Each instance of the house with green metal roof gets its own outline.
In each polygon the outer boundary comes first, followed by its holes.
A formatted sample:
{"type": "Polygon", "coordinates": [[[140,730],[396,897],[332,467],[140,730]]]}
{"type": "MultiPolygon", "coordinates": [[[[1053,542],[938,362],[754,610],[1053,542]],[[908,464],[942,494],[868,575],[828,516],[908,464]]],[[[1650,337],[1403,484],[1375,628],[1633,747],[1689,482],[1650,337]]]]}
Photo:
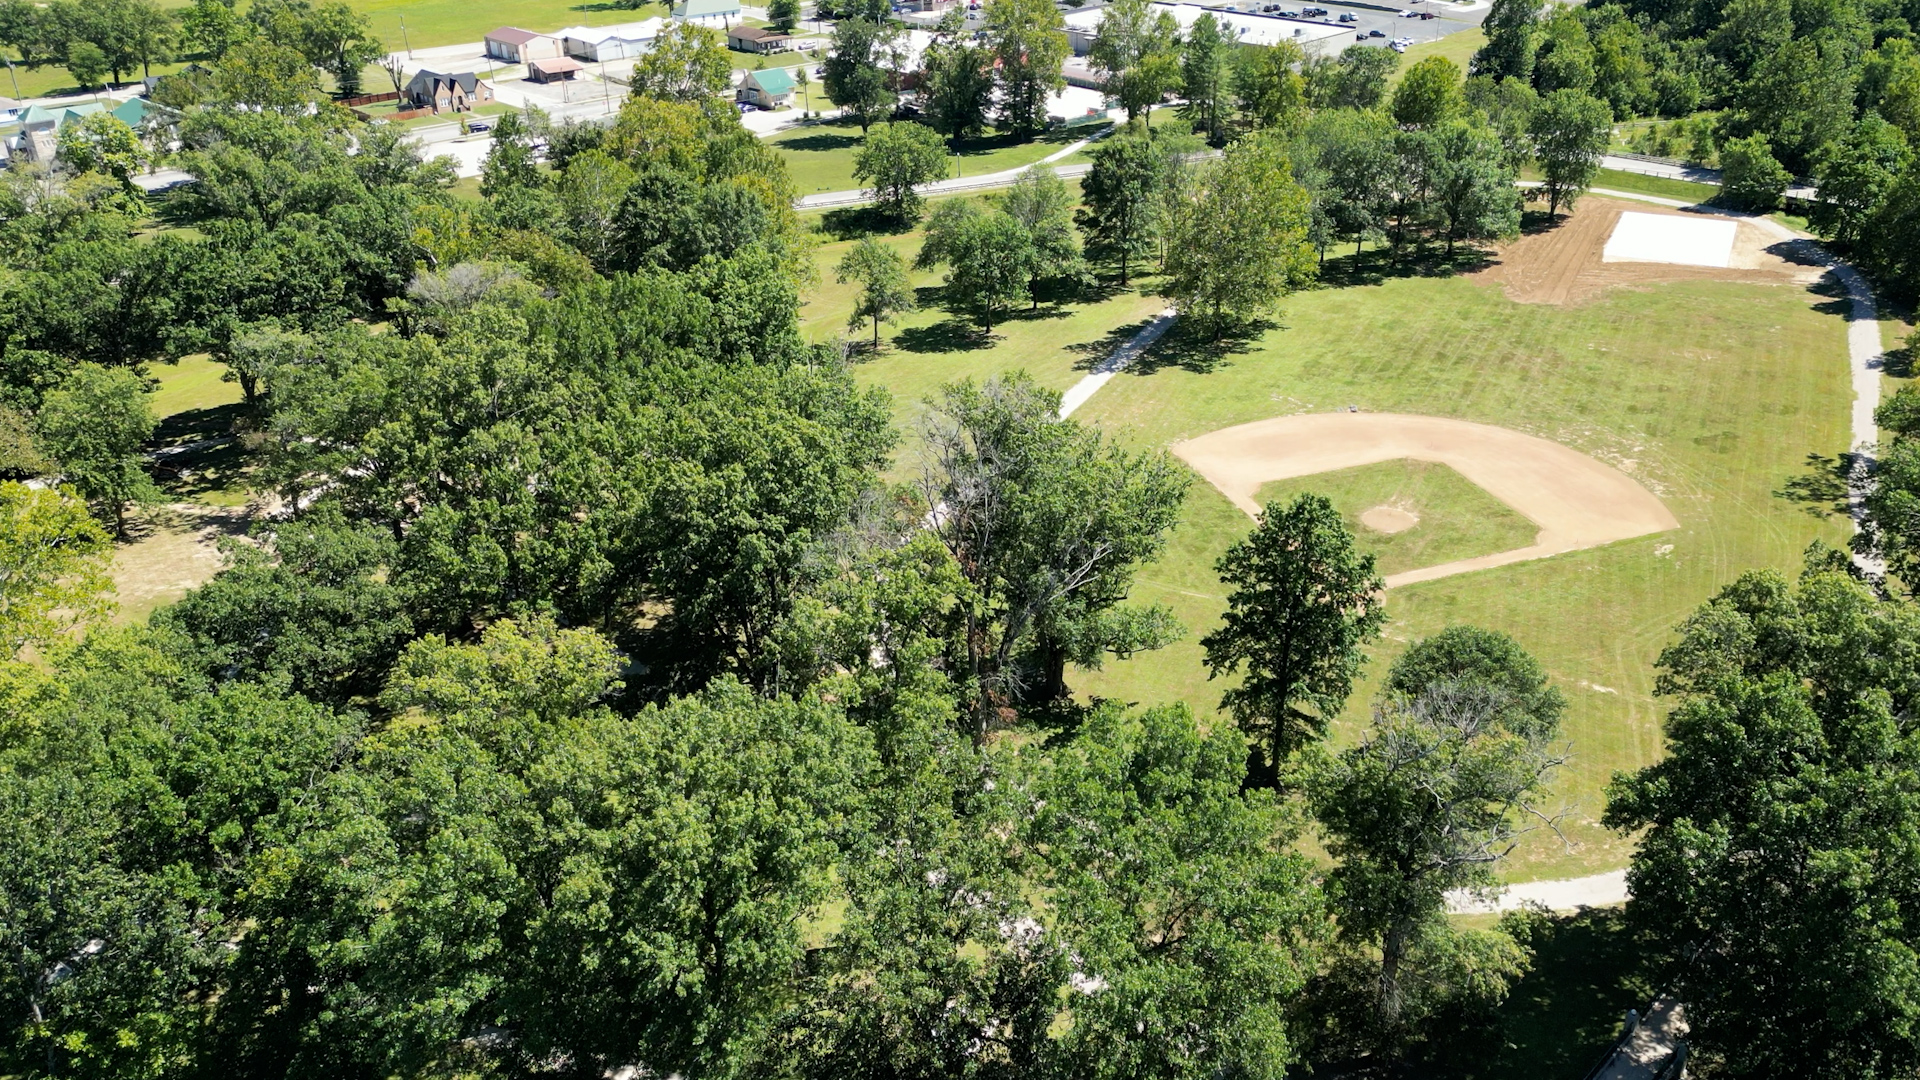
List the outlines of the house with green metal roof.
{"type": "Polygon", "coordinates": [[[27,161],[50,161],[58,145],[59,132],[69,125],[93,114],[107,113],[138,130],[150,117],[170,114],[163,107],[152,105],[142,98],[132,98],[122,102],[87,101],[55,106],[32,105],[19,115],[20,132],[14,145],[9,148],[12,155],[27,161]]]}
{"type": "Polygon", "coordinates": [[[762,109],[774,109],[789,106],[796,84],[788,69],[777,67],[746,72],[738,91],[738,100],[750,103],[762,109]]]}
{"type": "Polygon", "coordinates": [[[677,22],[691,22],[695,24],[725,28],[742,16],[739,0],[681,0],[672,8],[672,18],[677,22]]]}

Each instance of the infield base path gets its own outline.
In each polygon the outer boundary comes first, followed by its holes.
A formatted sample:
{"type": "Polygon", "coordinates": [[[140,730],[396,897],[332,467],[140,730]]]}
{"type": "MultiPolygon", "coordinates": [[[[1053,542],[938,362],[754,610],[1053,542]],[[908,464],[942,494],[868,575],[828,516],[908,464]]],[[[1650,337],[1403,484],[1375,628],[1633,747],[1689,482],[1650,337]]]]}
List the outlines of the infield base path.
{"type": "Polygon", "coordinates": [[[1680,527],[1663,502],[1626,473],[1563,445],[1500,427],[1440,417],[1377,413],[1323,413],[1281,417],[1239,425],[1172,445],[1172,450],[1250,516],[1262,512],[1255,493],[1268,482],[1404,458],[1445,464],[1540,527],[1531,546],[1402,572],[1385,578],[1388,588],[1555,555],[1680,527]]]}

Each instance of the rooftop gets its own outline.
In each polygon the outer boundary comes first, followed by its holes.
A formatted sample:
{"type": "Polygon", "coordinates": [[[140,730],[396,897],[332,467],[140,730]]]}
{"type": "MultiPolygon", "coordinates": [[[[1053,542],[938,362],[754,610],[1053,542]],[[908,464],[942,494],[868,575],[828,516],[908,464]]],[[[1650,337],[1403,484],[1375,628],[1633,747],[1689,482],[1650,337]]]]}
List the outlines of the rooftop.
{"type": "Polygon", "coordinates": [[[628,40],[650,40],[658,36],[665,25],[666,20],[656,17],[636,22],[593,27],[583,26],[567,27],[555,32],[553,36],[593,43],[617,39],[628,40]]]}
{"type": "Polygon", "coordinates": [[[540,38],[549,36],[541,33],[510,26],[499,28],[485,35],[488,40],[500,41],[516,45],[523,45],[540,38]]]}
{"type": "MultiPolygon", "coordinates": [[[[1195,4],[1155,2],[1151,6],[1154,11],[1171,13],[1183,32],[1190,29],[1202,14],[1211,14],[1227,33],[1241,44],[1271,46],[1285,40],[1298,44],[1351,34],[1351,27],[1314,21],[1206,8],[1195,4]]],[[[1091,33],[1097,29],[1104,10],[1096,8],[1079,11],[1064,17],[1067,30],[1091,33]]]]}

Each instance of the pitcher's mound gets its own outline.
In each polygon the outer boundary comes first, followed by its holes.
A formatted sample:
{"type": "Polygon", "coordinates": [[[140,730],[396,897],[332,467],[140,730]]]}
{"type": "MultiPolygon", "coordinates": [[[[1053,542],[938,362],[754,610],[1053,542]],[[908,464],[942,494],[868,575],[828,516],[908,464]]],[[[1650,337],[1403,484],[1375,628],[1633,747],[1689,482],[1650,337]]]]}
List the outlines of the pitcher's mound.
{"type": "Polygon", "coordinates": [[[1377,506],[1364,511],[1360,516],[1361,522],[1370,529],[1385,534],[1395,534],[1411,528],[1420,522],[1418,516],[1406,510],[1390,506],[1377,506]]]}
{"type": "MultiPolygon", "coordinates": [[[[1504,428],[1441,417],[1376,413],[1325,413],[1281,417],[1231,427],[1173,445],[1172,450],[1250,516],[1262,512],[1254,494],[1268,482],[1402,458],[1443,463],[1540,527],[1531,546],[1392,574],[1384,580],[1391,587],[1548,556],[1677,528],[1679,524],[1661,500],[1627,474],[1564,445],[1504,428]]],[[[1372,516],[1385,510],[1412,519],[1412,514],[1378,506],[1361,517],[1366,526],[1378,528],[1372,516]]]]}

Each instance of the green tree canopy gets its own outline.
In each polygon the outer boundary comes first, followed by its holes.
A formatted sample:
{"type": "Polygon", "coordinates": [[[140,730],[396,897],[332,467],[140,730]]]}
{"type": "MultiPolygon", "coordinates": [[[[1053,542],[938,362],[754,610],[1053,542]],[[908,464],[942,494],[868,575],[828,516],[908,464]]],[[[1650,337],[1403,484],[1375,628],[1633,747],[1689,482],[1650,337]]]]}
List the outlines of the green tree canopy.
{"type": "Polygon", "coordinates": [[[1364,661],[1360,648],[1377,635],[1386,618],[1379,596],[1384,586],[1374,567],[1374,557],[1356,552],[1350,532],[1325,497],[1303,494],[1289,505],[1269,504],[1251,535],[1231,545],[1216,567],[1229,592],[1222,626],[1201,640],[1210,677],[1241,672],[1242,684],[1225,692],[1222,703],[1255,744],[1249,760],[1250,779],[1265,787],[1279,787],[1284,764],[1297,750],[1322,737],[1331,718],[1341,710],[1364,661]]]}

